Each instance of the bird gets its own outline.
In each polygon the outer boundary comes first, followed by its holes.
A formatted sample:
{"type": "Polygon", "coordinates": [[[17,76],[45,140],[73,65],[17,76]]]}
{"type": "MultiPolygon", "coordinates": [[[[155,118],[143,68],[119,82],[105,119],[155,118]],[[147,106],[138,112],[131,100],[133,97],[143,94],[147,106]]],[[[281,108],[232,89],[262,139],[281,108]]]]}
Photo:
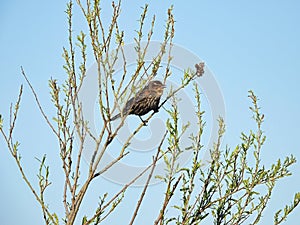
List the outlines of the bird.
{"type": "MultiPolygon", "coordinates": [[[[122,111],[123,116],[128,116],[126,115],[133,114],[139,116],[142,122],[146,125],[145,121],[140,117],[146,114],[152,110],[156,113],[159,111],[159,105],[160,99],[163,93],[164,88],[166,87],[161,81],[157,80],[153,80],[148,83],[144,88],[136,93],[136,95],[127,101],[122,111]]],[[[121,113],[118,114],[111,118],[111,121],[115,120],[121,117],[121,113]]]]}

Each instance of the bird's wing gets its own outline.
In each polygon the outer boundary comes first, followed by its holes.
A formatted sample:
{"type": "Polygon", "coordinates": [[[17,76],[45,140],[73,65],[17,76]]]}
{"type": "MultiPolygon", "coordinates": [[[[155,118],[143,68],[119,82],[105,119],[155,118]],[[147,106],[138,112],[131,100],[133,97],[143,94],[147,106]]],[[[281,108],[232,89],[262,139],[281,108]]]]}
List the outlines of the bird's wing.
{"type": "Polygon", "coordinates": [[[124,113],[128,112],[126,113],[130,114],[130,111],[134,111],[134,108],[140,105],[141,101],[142,103],[147,96],[148,98],[148,92],[144,89],[136,93],[134,97],[133,97],[127,101],[123,110],[123,114],[124,113]]]}
{"type": "Polygon", "coordinates": [[[130,111],[135,104],[135,97],[134,97],[130,99],[126,102],[124,109],[123,107],[123,114],[130,113],[130,111]]]}

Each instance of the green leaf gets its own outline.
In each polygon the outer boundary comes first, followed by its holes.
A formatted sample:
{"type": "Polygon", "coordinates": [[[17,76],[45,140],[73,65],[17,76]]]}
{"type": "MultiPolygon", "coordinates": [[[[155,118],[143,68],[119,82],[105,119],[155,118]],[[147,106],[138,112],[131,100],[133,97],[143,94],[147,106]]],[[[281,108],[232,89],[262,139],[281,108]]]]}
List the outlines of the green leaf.
{"type": "Polygon", "coordinates": [[[82,225],[84,225],[87,221],[87,216],[84,216],[82,219],[82,225]]]}

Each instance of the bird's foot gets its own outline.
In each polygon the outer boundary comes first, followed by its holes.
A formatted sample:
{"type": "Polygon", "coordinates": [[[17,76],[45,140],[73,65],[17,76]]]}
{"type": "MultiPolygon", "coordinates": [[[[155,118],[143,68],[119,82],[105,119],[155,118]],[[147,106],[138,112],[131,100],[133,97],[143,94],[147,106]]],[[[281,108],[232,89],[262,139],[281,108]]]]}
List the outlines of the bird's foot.
{"type": "Polygon", "coordinates": [[[139,116],[140,120],[143,122],[144,126],[147,126],[147,123],[148,121],[143,120],[141,116],[139,116]]]}

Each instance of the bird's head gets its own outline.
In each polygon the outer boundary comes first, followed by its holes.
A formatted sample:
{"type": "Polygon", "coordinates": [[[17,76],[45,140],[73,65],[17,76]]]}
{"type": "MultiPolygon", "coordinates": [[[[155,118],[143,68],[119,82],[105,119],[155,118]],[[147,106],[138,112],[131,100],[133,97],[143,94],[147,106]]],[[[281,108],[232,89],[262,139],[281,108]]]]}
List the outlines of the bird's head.
{"type": "Polygon", "coordinates": [[[160,81],[158,80],[153,80],[155,81],[150,81],[148,85],[149,89],[156,92],[157,95],[160,96],[163,94],[163,91],[166,86],[160,81]]]}

